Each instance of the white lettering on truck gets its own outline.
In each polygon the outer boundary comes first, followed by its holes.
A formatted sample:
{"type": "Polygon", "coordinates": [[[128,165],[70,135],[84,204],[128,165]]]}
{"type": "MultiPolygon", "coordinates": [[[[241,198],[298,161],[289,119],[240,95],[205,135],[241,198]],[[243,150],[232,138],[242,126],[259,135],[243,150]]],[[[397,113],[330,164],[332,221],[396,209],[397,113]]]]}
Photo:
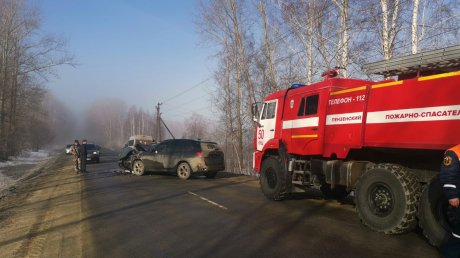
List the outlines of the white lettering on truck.
{"type": "Polygon", "coordinates": [[[454,106],[443,106],[411,109],[393,110],[372,112],[368,112],[367,119],[367,124],[380,123],[408,122],[434,121],[447,120],[460,120],[460,108],[459,104],[454,106]]]}
{"type": "Polygon", "coordinates": [[[353,113],[347,113],[339,114],[327,115],[326,120],[326,125],[331,125],[350,124],[354,124],[361,123],[362,121],[363,113],[361,112],[355,112],[353,113]]]}
{"type": "Polygon", "coordinates": [[[364,102],[366,99],[366,95],[362,94],[362,95],[346,97],[338,98],[334,98],[329,100],[328,102],[329,106],[336,105],[352,103],[357,102],[364,102]]]}
{"type": "Polygon", "coordinates": [[[345,98],[341,98],[331,99],[329,101],[329,105],[333,105],[349,103],[352,102],[352,97],[343,97],[345,98]]]}

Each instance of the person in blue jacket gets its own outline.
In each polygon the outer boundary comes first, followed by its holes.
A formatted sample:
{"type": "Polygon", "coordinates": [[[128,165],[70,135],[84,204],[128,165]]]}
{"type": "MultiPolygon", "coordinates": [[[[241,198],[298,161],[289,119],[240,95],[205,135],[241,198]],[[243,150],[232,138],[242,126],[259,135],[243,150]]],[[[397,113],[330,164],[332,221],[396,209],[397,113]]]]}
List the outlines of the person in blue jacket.
{"type": "Polygon", "coordinates": [[[445,152],[443,161],[441,166],[440,179],[444,194],[447,199],[449,204],[448,211],[448,215],[452,228],[452,232],[448,239],[441,247],[441,253],[444,258],[460,258],[460,199],[459,201],[460,195],[460,144],[449,149],[445,152]]]}

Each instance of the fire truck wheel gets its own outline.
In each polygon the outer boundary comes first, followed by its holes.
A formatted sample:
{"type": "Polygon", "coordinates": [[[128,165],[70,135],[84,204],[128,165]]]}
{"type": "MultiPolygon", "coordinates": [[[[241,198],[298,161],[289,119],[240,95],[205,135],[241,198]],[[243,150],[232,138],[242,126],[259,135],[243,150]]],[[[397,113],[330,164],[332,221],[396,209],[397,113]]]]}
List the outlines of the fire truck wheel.
{"type": "Polygon", "coordinates": [[[287,187],[287,174],[283,171],[280,159],[276,157],[268,157],[262,162],[260,176],[260,185],[263,192],[266,197],[271,200],[282,200],[286,198],[288,192],[287,187]]]}
{"type": "Polygon", "coordinates": [[[419,205],[418,212],[419,224],[423,231],[423,235],[427,238],[430,244],[439,247],[443,241],[449,237],[451,230],[448,213],[448,200],[444,197],[441,184],[438,177],[435,177],[425,188],[422,194],[419,205]]]}
{"type": "Polygon", "coordinates": [[[357,184],[356,191],[356,208],[359,216],[363,224],[376,231],[388,234],[399,234],[411,231],[416,225],[416,213],[418,201],[420,194],[420,185],[416,176],[406,168],[392,164],[377,164],[371,168],[361,176],[357,184]]]}
{"type": "Polygon", "coordinates": [[[133,164],[132,169],[133,174],[140,176],[142,176],[144,174],[145,170],[144,164],[143,164],[142,160],[135,160],[133,164]]]}

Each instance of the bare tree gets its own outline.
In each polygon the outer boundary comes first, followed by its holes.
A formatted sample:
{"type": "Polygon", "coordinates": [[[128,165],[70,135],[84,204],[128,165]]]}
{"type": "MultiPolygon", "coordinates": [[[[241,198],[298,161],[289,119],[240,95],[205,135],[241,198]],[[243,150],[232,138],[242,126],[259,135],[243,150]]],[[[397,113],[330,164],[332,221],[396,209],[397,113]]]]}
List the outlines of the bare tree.
{"type": "Polygon", "coordinates": [[[279,89],[278,87],[276,75],[275,66],[273,62],[272,57],[273,50],[269,35],[268,22],[267,14],[266,9],[266,0],[259,0],[259,10],[261,17],[262,21],[263,33],[264,37],[263,41],[264,49],[265,61],[268,68],[268,80],[269,91],[272,92],[277,89],[279,89]]]}
{"type": "Polygon", "coordinates": [[[384,61],[392,58],[396,39],[397,35],[400,30],[400,25],[399,20],[401,11],[400,7],[401,3],[401,0],[387,1],[389,0],[380,0],[381,14],[381,23],[383,25],[379,29],[380,33],[380,41],[382,49],[384,61]]]}
{"type": "Polygon", "coordinates": [[[412,0],[412,18],[410,22],[410,43],[412,53],[416,53],[422,49],[432,49],[453,44],[458,44],[460,28],[460,6],[451,0],[412,0]]]}
{"type": "Polygon", "coordinates": [[[340,72],[342,77],[354,76],[370,79],[360,67],[366,62],[392,58],[395,55],[410,53],[411,26],[418,19],[415,30],[418,49],[443,46],[456,39],[459,28],[455,14],[459,7],[451,0],[420,0],[416,3],[409,0],[364,0],[360,1],[338,0],[252,0],[252,4],[247,4],[248,0],[202,0],[197,24],[205,42],[216,49],[214,57],[217,59],[218,67],[214,74],[217,87],[213,100],[217,108],[222,129],[221,134],[226,136],[224,147],[227,156],[231,159],[229,168],[239,172],[246,169],[252,149],[253,123],[250,118],[249,105],[259,99],[263,98],[273,91],[291,83],[312,83],[323,78],[319,76],[324,70],[339,66],[347,69],[340,72]],[[441,13],[447,13],[449,18],[441,19],[437,16],[441,13]],[[442,37],[437,37],[435,30],[443,32],[442,37]],[[455,21],[449,26],[445,21],[455,21]],[[438,28],[430,31],[429,27],[438,28]]]}
{"type": "Polygon", "coordinates": [[[89,106],[86,112],[87,115],[86,122],[90,135],[87,136],[93,139],[100,139],[101,144],[111,148],[118,148],[126,141],[126,137],[122,133],[122,129],[125,124],[125,120],[127,116],[127,109],[126,105],[122,100],[116,99],[102,99],[89,106]]]}
{"type": "Polygon", "coordinates": [[[418,34],[418,18],[419,4],[419,0],[413,0],[412,18],[411,27],[411,42],[412,48],[411,46],[412,54],[416,54],[418,49],[418,38],[417,40],[418,34]]]}
{"type": "Polygon", "coordinates": [[[295,53],[305,53],[304,60],[306,71],[306,83],[308,84],[313,81],[313,74],[315,69],[314,64],[314,31],[316,16],[317,6],[315,0],[311,1],[303,1],[284,2],[282,1],[278,2],[278,8],[284,13],[283,17],[290,27],[291,33],[301,42],[303,50],[297,51],[292,45],[286,42],[290,49],[295,53]]]}
{"type": "Polygon", "coordinates": [[[217,44],[220,48],[220,53],[227,68],[224,73],[227,79],[222,80],[231,94],[231,98],[225,97],[225,108],[229,109],[233,118],[230,126],[230,132],[233,136],[234,142],[230,143],[234,146],[235,153],[239,164],[244,164],[241,160],[245,143],[244,136],[245,121],[249,114],[250,110],[250,103],[255,101],[255,89],[250,74],[249,56],[247,50],[242,18],[245,5],[243,0],[219,0],[206,3],[202,3],[201,17],[199,21],[200,27],[205,38],[217,44]]]}
{"type": "Polygon", "coordinates": [[[348,34],[349,21],[348,17],[349,13],[349,0],[332,0],[337,7],[339,11],[340,15],[340,27],[339,34],[338,49],[339,55],[338,62],[338,66],[342,68],[339,72],[342,77],[347,77],[346,69],[348,65],[348,54],[349,32],[348,34]]]}
{"type": "MultiPolygon", "coordinates": [[[[0,115],[0,159],[5,159],[17,149],[17,138],[21,136],[17,132],[22,131],[18,123],[18,116],[22,115],[19,111],[22,103],[18,103],[19,96],[28,93],[27,88],[29,87],[36,88],[48,78],[48,76],[53,75],[54,67],[65,64],[72,64],[73,58],[65,51],[65,43],[53,37],[43,35],[40,31],[39,14],[38,10],[28,6],[24,0],[0,0],[0,115]]],[[[40,99],[35,100],[40,104],[40,99]]],[[[22,108],[21,112],[25,112],[22,108]]]]}
{"type": "Polygon", "coordinates": [[[203,116],[199,114],[195,113],[193,113],[190,117],[186,119],[184,123],[185,131],[183,135],[183,138],[199,139],[209,139],[208,134],[208,129],[207,131],[208,124],[203,116]]]}

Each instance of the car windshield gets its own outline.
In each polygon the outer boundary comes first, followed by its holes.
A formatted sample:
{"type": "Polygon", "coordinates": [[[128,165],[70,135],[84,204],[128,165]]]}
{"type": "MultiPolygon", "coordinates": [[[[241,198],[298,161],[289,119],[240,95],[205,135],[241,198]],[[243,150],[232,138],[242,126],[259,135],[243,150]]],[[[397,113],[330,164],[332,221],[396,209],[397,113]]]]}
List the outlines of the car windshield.
{"type": "Polygon", "coordinates": [[[97,149],[95,145],[96,144],[86,144],[86,149],[89,150],[93,150],[97,149]]]}
{"type": "Polygon", "coordinates": [[[148,151],[152,149],[153,146],[148,144],[144,144],[138,143],[139,144],[135,144],[137,145],[135,146],[138,151],[148,152],[148,151]]]}

